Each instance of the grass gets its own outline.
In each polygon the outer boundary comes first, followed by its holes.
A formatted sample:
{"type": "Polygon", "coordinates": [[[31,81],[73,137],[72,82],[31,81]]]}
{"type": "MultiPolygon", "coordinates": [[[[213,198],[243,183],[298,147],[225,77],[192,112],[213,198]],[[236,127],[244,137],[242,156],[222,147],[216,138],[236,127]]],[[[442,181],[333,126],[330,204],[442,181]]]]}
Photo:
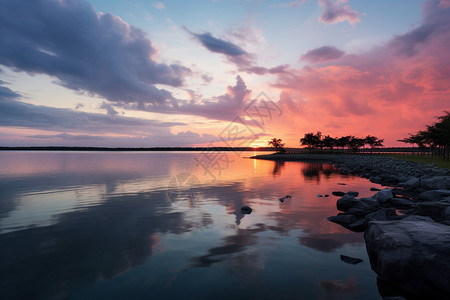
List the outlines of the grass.
{"type": "Polygon", "coordinates": [[[418,162],[421,163],[432,163],[436,166],[442,168],[450,169],[450,160],[445,160],[440,156],[418,155],[407,155],[393,154],[389,154],[391,155],[386,155],[386,156],[401,160],[418,162]]]}

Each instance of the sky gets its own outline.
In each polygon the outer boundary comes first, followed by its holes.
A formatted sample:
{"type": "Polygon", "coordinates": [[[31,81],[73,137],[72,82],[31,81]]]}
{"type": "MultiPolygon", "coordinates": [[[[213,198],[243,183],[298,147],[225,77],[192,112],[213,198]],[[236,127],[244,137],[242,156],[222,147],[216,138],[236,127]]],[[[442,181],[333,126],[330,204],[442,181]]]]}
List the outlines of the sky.
{"type": "Polygon", "coordinates": [[[300,0],[296,1],[232,0],[187,1],[99,0],[84,1],[68,0],[0,0],[0,146],[90,146],[123,147],[232,146],[266,146],[269,138],[280,138],[290,147],[298,147],[300,138],[306,133],[320,131],[333,137],[374,135],[385,140],[385,146],[405,146],[397,140],[423,129],[450,108],[450,0],[300,0]]]}

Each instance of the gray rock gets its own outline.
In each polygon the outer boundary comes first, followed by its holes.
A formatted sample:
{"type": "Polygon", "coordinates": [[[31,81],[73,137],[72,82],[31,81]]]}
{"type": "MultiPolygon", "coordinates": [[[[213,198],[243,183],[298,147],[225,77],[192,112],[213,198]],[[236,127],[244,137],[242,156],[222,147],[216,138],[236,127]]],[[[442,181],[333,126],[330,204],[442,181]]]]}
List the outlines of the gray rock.
{"type": "Polygon", "coordinates": [[[379,207],[379,203],[378,200],[372,197],[363,197],[365,198],[360,198],[360,202],[364,203],[364,204],[376,207],[379,207]]]}
{"type": "Polygon", "coordinates": [[[440,189],[450,189],[450,176],[435,176],[435,177],[424,179],[421,180],[421,186],[425,188],[426,189],[431,189],[435,190],[440,189]]]}
{"type": "Polygon", "coordinates": [[[391,220],[396,216],[396,212],[394,208],[382,208],[365,216],[365,220],[367,221],[380,220],[391,220]]]}
{"type": "Polygon", "coordinates": [[[418,198],[423,201],[438,201],[442,198],[440,193],[434,190],[428,190],[430,191],[426,191],[419,194],[418,198]]]}
{"type": "Polygon", "coordinates": [[[354,215],[345,213],[340,213],[336,216],[332,216],[327,218],[327,220],[344,226],[348,226],[358,220],[357,219],[354,215]]]}
{"type": "Polygon", "coordinates": [[[354,191],[350,191],[345,194],[355,197],[358,197],[359,193],[359,192],[354,191]]]}
{"type": "Polygon", "coordinates": [[[379,191],[372,197],[376,199],[382,204],[387,202],[394,197],[393,192],[392,194],[392,189],[388,188],[386,188],[384,189],[379,191]]]}
{"type": "Polygon", "coordinates": [[[389,201],[393,207],[398,208],[410,208],[414,206],[415,204],[416,203],[407,199],[401,198],[394,198],[389,201]]]}
{"type": "Polygon", "coordinates": [[[438,190],[434,190],[437,192],[443,197],[449,197],[450,195],[450,190],[445,189],[442,189],[438,190]]]}
{"type": "Polygon", "coordinates": [[[337,209],[344,212],[351,208],[357,204],[359,200],[354,197],[347,194],[346,193],[343,197],[337,200],[337,209]]]}
{"type": "Polygon", "coordinates": [[[447,208],[450,207],[450,203],[444,201],[440,201],[438,202],[423,202],[417,203],[413,209],[407,212],[409,214],[423,216],[428,216],[432,218],[437,221],[441,221],[445,219],[445,213],[447,208]]]}
{"type": "Polygon", "coordinates": [[[370,191],[378,191],[381,189],[373,187],[372,187],[371,186],[370,191]]]}
{"type": "Polygon", "coordinates": [[[446,299],[450,293],[450,286],[448,282],[450,275],[450,232],[450,226],[438,223],[427,217],[410,216],[401,220],[389,221],[371,221],[364,235],[372,269],[376,272],[381,279],[396,285],[418,297],[425,299],[446,299]]]}
{"type": "Polygon", "coordinates": [[[420,185],[420,181],[419,178],[415,177],[411,177],[410,179],[404,182],[399,183],[398,185],[404,187],[409,188],[418,187],[420,185]]]}

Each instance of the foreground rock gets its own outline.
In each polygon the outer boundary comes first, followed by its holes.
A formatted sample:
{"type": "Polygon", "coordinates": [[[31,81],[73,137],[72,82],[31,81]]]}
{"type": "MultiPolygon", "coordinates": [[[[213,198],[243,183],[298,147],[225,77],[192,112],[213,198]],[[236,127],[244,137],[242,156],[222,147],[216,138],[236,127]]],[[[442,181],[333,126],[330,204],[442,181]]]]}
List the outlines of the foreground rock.
{"type": "Polygon", "coordinates": [[[448,299],[450,292],[450,227],[436,222],[429,217],[415,216],[410,216],[401,220],[383,221],[371,221],[364,235],[372,269],[376,272],[381,279],[399,286],[410,293],[430,299],[448,299]]]}

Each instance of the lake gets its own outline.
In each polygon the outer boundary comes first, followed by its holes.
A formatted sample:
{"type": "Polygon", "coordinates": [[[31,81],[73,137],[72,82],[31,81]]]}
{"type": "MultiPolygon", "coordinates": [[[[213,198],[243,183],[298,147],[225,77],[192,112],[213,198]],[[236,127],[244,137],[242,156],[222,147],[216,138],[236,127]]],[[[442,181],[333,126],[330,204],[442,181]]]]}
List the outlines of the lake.
{"type": "Polygon", "coordinates": [[[354,233],[325,219],[337,214],[336,197],[331,195],[331,191],[358,191],[362,197],[373,195],[369,187],[380,187],[360,177],[339,174],[331,164],[314,162],[278,162],[247,159],[255,153],[167,152],[0,152],[0,298],[5,299],[381,299],[377,287],[376,274],[371,270],[362,233],[354,233]],[[364,259],[361,263],[354,265],[343,262],[340,255],[364,259]],[[253,208],[252,214],[241,214],[241,208],[244,204],[253,208]],[[287,195],[293,196],[282,201],[278,199],[287,195]]]}

